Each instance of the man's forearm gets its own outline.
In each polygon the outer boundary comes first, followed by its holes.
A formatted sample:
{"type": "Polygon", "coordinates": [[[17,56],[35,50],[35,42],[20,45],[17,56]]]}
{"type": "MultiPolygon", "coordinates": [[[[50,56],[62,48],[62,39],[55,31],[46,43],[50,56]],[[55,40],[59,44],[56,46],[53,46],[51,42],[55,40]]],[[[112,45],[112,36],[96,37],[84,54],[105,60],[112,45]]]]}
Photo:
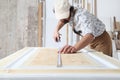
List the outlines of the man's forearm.
{"type": "Polygon", "coordinates": [[[75,44],[74,47],[75,47],[77,51],[85,47],[94,40],[94,36],[91,34],[87,34],[83,37],[82,38],[82,39],[75,44]]]}
{"type": "Polygon", "coordinates": [[[56,26],[55,31],[57,31],[57,32],[65,25],[60,21],[59,20],[57,27],[56,26]]]}

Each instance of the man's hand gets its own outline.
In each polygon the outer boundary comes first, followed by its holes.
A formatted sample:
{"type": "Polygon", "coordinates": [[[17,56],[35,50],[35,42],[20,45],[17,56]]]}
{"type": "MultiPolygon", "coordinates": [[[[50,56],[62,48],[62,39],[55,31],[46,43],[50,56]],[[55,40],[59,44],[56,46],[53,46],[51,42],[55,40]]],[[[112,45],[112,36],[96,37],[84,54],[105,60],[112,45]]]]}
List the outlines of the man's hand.
{"type": "Polygon", "coordinates": [[[66,45],[60,50],[60,53],[73,53],[77,52],[76,48],[74,46],[66,45]]]}
{"type": "Polygon", "coordinates": [[[54,33],[53,37],[55,42],[61,41],[60,40],[61,37],[59,36],[62,35],[58,32],[54,32],[54,33]]]}

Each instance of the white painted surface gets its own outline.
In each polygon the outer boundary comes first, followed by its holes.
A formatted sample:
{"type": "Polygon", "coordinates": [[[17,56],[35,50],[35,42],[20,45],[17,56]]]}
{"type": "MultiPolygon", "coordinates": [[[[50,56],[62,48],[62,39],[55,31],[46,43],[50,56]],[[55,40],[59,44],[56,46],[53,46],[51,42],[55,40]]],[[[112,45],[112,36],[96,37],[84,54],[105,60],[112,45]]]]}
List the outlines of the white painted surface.
{"type": "Polygon", "coordinates": [[[112,40],[112,52],[113,58],[119,59],[118,51],[117,51],[115,43],[115,40],[112,40]]]}
{"type": "MultiPolygon", "coordinates": [[[[116,72],[118,73],[107,73],[107,74],[103,72],[104,73],[100,72],[102,73],[91,73],[93,72],[85,73],[86,72],[82,73],[71,73],[73,72],[65,73],[53,73],[55,72],[51,73],[49,72],[47,73],[41,73],[43,74],[39,73],[15,73],[17,74],[11,73],[3,73],[1,74],[0,72],[0,80],[74,80],[72,79],[77,80],[120,80],[120,73],[116,72]]],[[[24,54],[19,57],[22,57],[18,59],[17,62],[15,62],[11,67],[10,65],[9,69],[15,69],[13,68],[18,69],[18,68],[21,69],[26,69],[24,70],[28,69],[33,70],[35,69],[39,69],[37,68],[32,67],[31,69],[30,68],[24,68],[24,67],[22,68],[22,66],[15,66],[21,64],[25,61],[24,60],[29,58],[31,54],[32,56],[33,54],[37,49],[38,48],[30,48],[29,51],[28,49],[26,53],[26,50],[24,54]],[[32,52],[29,52],[30,51],[32,52]],[[23,56],[24,55],[26,56],[23,56]]],[[[95,70],[94,69],[98,70],[99,69],[103,69],[103,67],[106,67],[107,69],[111,68],[113,69],[117,69],[113,67],[116,65],[113,66],[112,64],[112,66],[106,63],[107,62],[109,61],[106,60],[104,65],[108,65],[106,66],[96,68],[88,67],[90,68],[84,67],[79,67],[71,66],[71,67],[69,66],[61,68],[58,68],[54,66],[55,67],[50,67],[50,65],[48,69],[42,68],[46,70],[51,69],[59,70],[63,69],[67,70],[68,68],[68,70],[73,69],[73,70],[78,69],[86,70],[87,69],[91,69],[95,70]]],[[[95,60],[99,61],[97,62],[101,62],[105,59],[103,59],[99,56],[96,56],[90,52],[85,50],[83,50],[84,53],[89,56],[95,60]]],[[[111,63],[113,62],[108,62],[111,63]]]]}
{"type": "Polygon", "coordinates": [[[106,24],[106,27],[107,31],[111,31],[111,27],[113,27],[113,22],[110,20],[113,19],[113,16],[116,16],[117,19],[120,23],[120,8],[119,10],[120,6],[119,8],[120,2],[120,0],[97,0],[97,14],[100,19],[106,24]]]}
{"type": "MultiPolygon", "coordinates": [[[[30,58],[30,56],[35,55],[35,51],[36,51],[40,48],[32,48],[24,52],[24,54],[20,56],[15,60],[9,64],[6,65],[4,69],[20,69],[31,70],[35,70],[39,69],[37,70],[41,69],[44,70],[42,69],[46,70],[47,68],[47,70],[52,69],[59,69],[57,66],[58,65],[50,66],[31,66],[23,67],[21,66],[24,62],[30,58]]],[[[84,50],[82,54],[84,54],[90,58],[92,59],[90,60],[93,60],[102,65],[100,66],[101,65],[95,66],[90,65],[82,66],[72,66],[74,65],[68,66],[64,66],[64,63],[61,67],[60,65],[60,69],[68,69],[68,70],[73,69],[73,70],[80,69],[119,69],[119,66],[115,65],[112,63],[106,60],[105,59],[93,54],[91,54],[93,53],[86,50],[84,50]]],[[[56,62],[57,64],[57,61],[56,62]]]]}
{"type": "Polygon", "coordinates": [[[120,61],[120,51],[119,49],[116,53],[118,54],[118,58],[120,61]]]}
{"type": "MultiPolygon", "coordinates": [[[[107,61],[106,58],[101,58],[103,57],[94,54],[95,52],[84,49],[81,50],[82,53],[80,54],[84,54],[92,60],[90,61],[95,61],[101,65],[95,66],[90,65],[82,66],[72,66],[74,65],[68,66],[62,66],[61,69],[120,69],[120,66],[116,65],[112,62],[111,63],[108,59],[107,61]]],[[[58,69],[57,66],[58,65],[52,66],[28,66],[26,67],[22,66],[24,67],[20,66],[33,55],[35,55],[35,52],[41,48],[33,47],[31,47],[31,48],[23,52],[23,54],[18,57],[18,58],[6,65],[5,65],[4,69],[43,69],[41,68],[46,69],[58,69]]],[[[57,64],[57,61],[56,62],[57,64]]]]}
{"type": "Polygon", "coordinates": [[[6,77],[6,75],[2,74],[1,78],[0,79],[5,80],[120,80],[120,74],[114,75],[116,74],[100,74],[102,75],[98,74],[71,74],[73,73],[65,74],[56,74],[50,73],[48,74],[27,74],[29,75],[23,74],[25,75],[17,74],[14,75],[8,74],[6,79],[5,75],[6,77]]]}

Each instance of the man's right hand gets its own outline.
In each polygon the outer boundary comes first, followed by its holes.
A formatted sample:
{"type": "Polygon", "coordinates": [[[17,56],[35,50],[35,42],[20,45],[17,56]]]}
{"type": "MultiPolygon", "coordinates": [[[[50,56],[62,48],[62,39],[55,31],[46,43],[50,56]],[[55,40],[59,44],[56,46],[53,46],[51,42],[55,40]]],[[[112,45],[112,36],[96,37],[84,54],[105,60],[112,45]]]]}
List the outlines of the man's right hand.
{"type": "Polygon", "coordinates": [[[59,42],[61,37],[59,36],[62,35],[58,32],[54,32],[54,33],[53,37],[55,42],[59,42]]]}

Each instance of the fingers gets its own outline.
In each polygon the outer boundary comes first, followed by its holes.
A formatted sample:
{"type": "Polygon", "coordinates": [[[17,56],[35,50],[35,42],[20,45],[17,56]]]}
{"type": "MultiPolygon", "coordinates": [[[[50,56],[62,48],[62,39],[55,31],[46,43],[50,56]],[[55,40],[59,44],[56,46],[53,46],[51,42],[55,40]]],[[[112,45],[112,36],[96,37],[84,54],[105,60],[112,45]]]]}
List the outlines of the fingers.
{"type": "Polygon", "coordinates": [[[63,50],[63,53],[66,53],[70,50],[68,49],[72,46],[67,45],[66,46],[63,50]]]}
{"type": "Polygon", "coordinates": [[[59,42],[61,37],[60,36],[62,35],[57,32],[55,32],[53,37],[55,41],[55,42],[59,42]]]}
{"type": "Polygon", "coordinates": [[[58,43],[61,39],[61,35],[63,35],[58,33],[57,40],[58,43]]]}
{"type": "Polygon", "coordinates": [[[71,50],[71,53],[75,53],[77,51],[75,47],[74,46],[71,50]]]}
{"type": "Polygon", "coordinates": [[[55,42],[58,42],[60,39],[60,37],[56,37],[55,40],[55,42]]]}
{"type": "Polygon", "coordinates": [[[74,48],[71,46],[67,49],[66,53],[71,53],[71,50],[74,48]]]}
{"type": "Polygon", "coordinates": [[[63,47],[60,51],[60,53],[72,53],[76,52],[76,50],[73,46],[67,45],[63,47]]]}
{"type": "Polygon", "coordinates": [[[55,42],[58,42],[60,38],[57,34],[54,38],[55,42]]]}
{"type": "Polygon", "coordinates": [[[60,53],[64,53],[63,52],[68,45],[65,45],[60,51],[60,53]]]}

